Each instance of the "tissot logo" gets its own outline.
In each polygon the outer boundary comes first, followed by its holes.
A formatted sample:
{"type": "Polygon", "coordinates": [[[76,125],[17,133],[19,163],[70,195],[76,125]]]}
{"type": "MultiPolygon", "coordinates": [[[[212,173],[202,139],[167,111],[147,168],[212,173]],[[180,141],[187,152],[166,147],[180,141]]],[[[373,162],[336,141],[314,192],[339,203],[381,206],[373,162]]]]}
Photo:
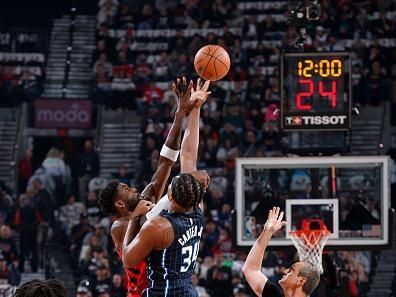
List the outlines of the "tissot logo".
{"type": "Polygon", "coordinates": [[[347,117],[346,115],[337,115],[339,116],[333,115],[335,116],[287,116],[285,117],[286,125],[296,126],[307,125],[323,125],[330,126],[343,125],[346,123],[347,117]]]}

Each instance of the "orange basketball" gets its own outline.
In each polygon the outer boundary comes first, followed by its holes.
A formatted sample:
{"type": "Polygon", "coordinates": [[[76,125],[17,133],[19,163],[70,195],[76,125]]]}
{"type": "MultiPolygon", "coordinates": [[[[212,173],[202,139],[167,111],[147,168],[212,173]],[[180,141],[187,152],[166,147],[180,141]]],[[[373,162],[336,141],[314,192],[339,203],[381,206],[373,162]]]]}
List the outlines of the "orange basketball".
{"type": "Polygon", "coordinates": [[[199,50],[195,56],[194,61],[194,66],[196,71],[200,77],[206,80],[215,81],[219,80],[226,76],[230,68],[230,58],[226,50],[221,47],[217,45],[208,45],[203,47],[199,50]]]}

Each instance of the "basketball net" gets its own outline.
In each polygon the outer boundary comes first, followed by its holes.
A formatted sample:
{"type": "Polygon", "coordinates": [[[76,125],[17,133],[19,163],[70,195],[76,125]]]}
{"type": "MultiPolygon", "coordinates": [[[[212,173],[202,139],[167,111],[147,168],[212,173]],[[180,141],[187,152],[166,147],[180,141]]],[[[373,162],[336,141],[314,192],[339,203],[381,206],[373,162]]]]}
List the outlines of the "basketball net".
{"type": "Polygon", "coordinates": [[[322,220],[314,219],[307,220],[303,220],[302,228],[301,230],[291,231],[289,234],[297,250],[299,256],[299,260],[302,261],[311,263],[315,267],[316,267],[321,274],[323,273],[322,260],[322,255],[324,247],[330,235],[330,234],[322,220]],[[313,221],[320,224],[321,229],[317,230],[313,230],[309,229],[309,225],[313,221]]]}

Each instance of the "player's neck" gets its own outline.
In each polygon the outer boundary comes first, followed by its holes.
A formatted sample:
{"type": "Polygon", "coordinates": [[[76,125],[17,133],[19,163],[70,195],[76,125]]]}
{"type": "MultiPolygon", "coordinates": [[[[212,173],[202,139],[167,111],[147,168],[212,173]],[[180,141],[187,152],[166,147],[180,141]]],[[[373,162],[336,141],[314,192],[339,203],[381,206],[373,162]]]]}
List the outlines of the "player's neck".
{"type": "Polygon", "coordinates": [[[129,214],[128,212],[124,213],[125,212],[119,212],[116,217],[116,220],[120,220],[118,221],[125,220],[129,220],[129,214]]]}
{"type": "Polygon", "coordinates": [[[187,209],[175,203],[172,203],[170,206],[170,207],[169,211],[173,213],[188,213],[193,211],[193,208],[187,209]]]}
{"type": "Polygon", "coordinates": [[[298,288],[294,289],[290,288],[286,289],[284,288],[285,297],[307,297],[307,295],[303,292],[302,292],[301,288],[298,288]]]}

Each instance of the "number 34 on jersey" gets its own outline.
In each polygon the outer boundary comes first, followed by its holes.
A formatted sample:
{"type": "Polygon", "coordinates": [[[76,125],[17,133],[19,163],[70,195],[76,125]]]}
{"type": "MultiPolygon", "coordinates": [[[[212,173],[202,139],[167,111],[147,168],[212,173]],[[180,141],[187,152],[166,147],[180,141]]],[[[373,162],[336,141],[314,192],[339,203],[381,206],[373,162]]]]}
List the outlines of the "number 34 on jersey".
{"type": "Polygon", "coordinates": [[[194,226],[189,229],[180,237],[178,239],[179,244],[183,246],[181,251],[182,253],[182,264],[180,270],[181,273],[187,272],[189,269],[193,269],[199,252],[200,240],[203,229],[202,226],[198,231],[198,226],[194,226]],[[188,245],[189,241],[194,238],[195,239],[192,244],[188,245]]]}

